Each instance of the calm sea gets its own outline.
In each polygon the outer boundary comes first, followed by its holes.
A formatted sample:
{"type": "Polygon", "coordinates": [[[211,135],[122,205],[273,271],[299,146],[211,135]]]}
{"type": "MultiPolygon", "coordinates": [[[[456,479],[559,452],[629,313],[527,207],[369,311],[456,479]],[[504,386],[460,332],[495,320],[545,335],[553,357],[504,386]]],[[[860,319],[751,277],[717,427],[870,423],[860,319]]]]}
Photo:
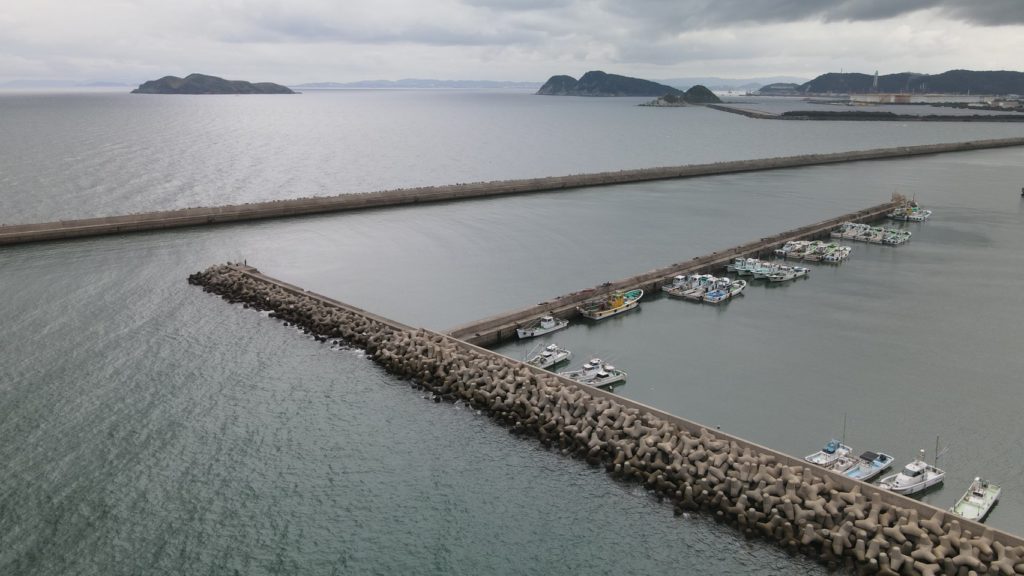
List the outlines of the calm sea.
{"type": "MultiPolygon", "coordinates": [[[[1024,264],[1023,150],[1009,149],[563,192],[0,249],[0,348],[0,574],[274,574],[821,573],[824,569],[696,515],[678,518],[642,490],[519,438],[465,407],[433,404],[352,350],[332,350],[256,312],[230,305],[185,284],[186,275],[218,261],[244,259],[272,275],[407,323],[441,329],[884,201],[895,191],[915,196],[936,214],[901,248],[856,245],[852,261],[836,268],[815,267],[808,279],[783,287],[753,286],[743,298],[716,309],[662,298],[645,299],[639,311],[594,325],[579,324],[551,339],[572,348],[579,359],[601,355],[631,374],[620,394],[799,455],[842,433],[856,449],[886,451],[903,463],[940,438],[948,482],[924,500],[949,507],[977,474],[1004,484],[989,525],[1024,532],[1024,467],[1019,375],[1024,371],[1024,297],[1018,289],[1024,264]]],[[[58,93],[0,94],[0,223],[13,223],[410,186],[1021,135],[1024,127],[1014,125],[768,122],[698,108],[659,109],[635,107],[640,100],[536,97],[518,92],[346,91],[283,97],[173,97],[58,93]]],[[[537,341],[500,348],[522,358],[537,341]]]]}

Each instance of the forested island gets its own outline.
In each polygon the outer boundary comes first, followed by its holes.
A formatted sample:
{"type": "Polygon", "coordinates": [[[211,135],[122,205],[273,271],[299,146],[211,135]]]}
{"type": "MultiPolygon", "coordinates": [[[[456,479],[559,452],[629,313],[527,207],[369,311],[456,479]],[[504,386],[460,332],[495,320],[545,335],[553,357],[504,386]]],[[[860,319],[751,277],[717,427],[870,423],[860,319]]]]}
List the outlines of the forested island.
{"type": "Polygon", "coordinates": [[[668,95],[683,96],[684,92],[676,88],[648,80],[606,73],[602,71],[589,71],[578,80],[568,75],[560,75],[552,76],[535,94],[542,95],[610,97],[638,96],[657,97],[668,95]]]}
{"type": "Polygon", "coordinates": [[[194,73],[182,78],[171,76],[166,76],[162,78],[145,82],[131,92],[138,94],[187,94],[191,95],[214,94],[296,94],[286,86],[268,82],[253,83],[245,81],[233,80],[228,80],[218,77],[194,73]]]}

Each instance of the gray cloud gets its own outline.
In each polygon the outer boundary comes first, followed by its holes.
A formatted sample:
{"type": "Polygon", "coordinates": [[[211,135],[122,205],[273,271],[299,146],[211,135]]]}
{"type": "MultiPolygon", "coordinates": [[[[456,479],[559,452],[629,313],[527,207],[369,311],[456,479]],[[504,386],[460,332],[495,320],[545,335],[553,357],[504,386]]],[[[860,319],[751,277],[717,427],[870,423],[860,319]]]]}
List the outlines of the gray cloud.
{"type": "Polygon", "coordinates": [[[291,82],[420,76],[477,79],[542,80],[555,73],[579,74],[591,69],[655,78],[701,75],[816,75],[833,69],[938,72],[952,68],[1019,69],[1017,55],[1024,47],[1024,0],[344,0],[118,0],[105,3],[103,11],[78,0],[13,3],[0,9],[0,81],[22,78],[140,79],[198,71],[243,78],[248,76],[291,82]]]}

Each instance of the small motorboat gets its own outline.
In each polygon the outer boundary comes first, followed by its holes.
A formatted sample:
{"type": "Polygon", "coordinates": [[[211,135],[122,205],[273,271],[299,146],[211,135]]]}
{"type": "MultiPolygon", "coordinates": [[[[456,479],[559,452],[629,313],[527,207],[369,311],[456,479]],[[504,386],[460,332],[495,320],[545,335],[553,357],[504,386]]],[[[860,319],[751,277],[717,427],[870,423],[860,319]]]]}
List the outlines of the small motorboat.
{"type": "Polygon", "coordinates": [[[890,467],[895,458],[885,453],[866,451],[859,456],[850,466],[841,471],[843,475],[849,478],[867,482],[874,478],[890,467]]]}
{"type": "Polygon", "coordinates": [[[879,486],[897,493],[907,495],[920,492],[932,486],[943,483],[945,472],[935,466],[927,464],[924,460],[924,450],[921,450],[919,457],[907,465],[901,472],[885,477],[880,481],[879,486]]]}
{"type": "Polygon", "coordinates": [[[538,321],[516,329],[518,338],[522,339],[534,337],[542,335],[562,329],[568,326],[569,320],[557,318],[549,315],[541,317],[538,321]]]}
{"type": "Polygon", "coordinates": [[[998,500],[1001,493],[1001,487],[996,484],[986,481],[979,477],[976,477],[966,492],[950,510],[955,514],[969,520],[982,522],[998,500]]]}
{"type": "Polygon", "coordinates": [[[527,363],[538,368],[546,369],[562,363],[571,359],[572,353],[567,349],[559,347],[557,344],[550,344],[539,353],[527,360],[527,363]]]}
{"type": "Polygon", "coordinates": [[[840,458],[848,456],[852,452],[852,448],[844,444],[839,440],[833,438],[827,442],[822,449],[812,454],[805,456],[805,461],[827,468],[831,468],[840,458]]]}
{"type": "Polygon", "coordinates": [[[626,381],[627,374],[611,365],[604,362],[598,358],[593,358],[577,370],[563,372],[559,372],[560,375],[580,383],[597,387],[603,387],[626,381]]]}

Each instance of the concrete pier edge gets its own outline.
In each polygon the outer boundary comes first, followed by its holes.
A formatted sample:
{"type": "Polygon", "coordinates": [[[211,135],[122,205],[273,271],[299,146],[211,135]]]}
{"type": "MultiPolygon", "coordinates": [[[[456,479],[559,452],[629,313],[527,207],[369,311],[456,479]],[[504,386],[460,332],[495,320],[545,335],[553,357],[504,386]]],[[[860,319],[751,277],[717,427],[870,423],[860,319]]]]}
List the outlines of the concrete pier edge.
{"type": "Polygon", "coordinates": [[[363,193],[356,193],[212,207],[201,207],[136,214],[26,224],[0,225],[0,245],[5,245],[218,224],[422,203],[453,201],[504,195],[555,191],[576,188],[779,169],[869,160],[891,159],[923,155],[1024,145],[1024,137],[897,147],[824,154],[815,154],[773,158],[627,170],[575,175],[423,187],[363,193]]]}

